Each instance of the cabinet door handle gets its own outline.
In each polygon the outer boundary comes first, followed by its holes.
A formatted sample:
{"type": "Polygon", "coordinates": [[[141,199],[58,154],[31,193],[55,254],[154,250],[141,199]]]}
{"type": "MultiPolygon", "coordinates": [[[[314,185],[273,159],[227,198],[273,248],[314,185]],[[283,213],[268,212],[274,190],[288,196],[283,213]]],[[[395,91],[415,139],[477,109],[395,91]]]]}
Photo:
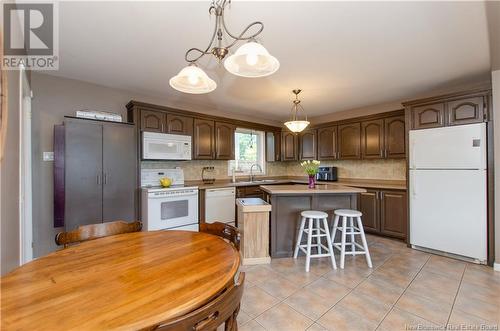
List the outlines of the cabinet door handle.
{"type": "Polygon", "coordinates": [[[103,179],[103,184],[106,185],[107,183],[107,175],[105,172],[103,179]]]}
{"type": "Polygon", "coordinates": [[[161,132],[164,132],[164,124],[162,121],[161,126],[161,132]]]}
{"type": "Polygon", "coordinates": [[[97,185],[100,185],[101,183],[101,176],[99,175],[96,176],[96,181],[97,185]]]}

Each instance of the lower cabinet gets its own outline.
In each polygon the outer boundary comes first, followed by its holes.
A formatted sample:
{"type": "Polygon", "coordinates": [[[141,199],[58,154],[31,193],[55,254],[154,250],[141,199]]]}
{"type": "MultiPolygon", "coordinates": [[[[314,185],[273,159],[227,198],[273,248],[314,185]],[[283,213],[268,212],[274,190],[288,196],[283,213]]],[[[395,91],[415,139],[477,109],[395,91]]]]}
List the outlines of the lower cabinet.
{"type": "Polygon", "coordinates": [[[264,199],[264,193],[260,188],[259,186],[245,186],[243,187],[237,187],[236,192],[236,198],[259,198],[264,199]]]}
{"type": "Polygon", "coordinates": [[[407,202],[406,191],[398,190],[387,190],[367,189],[367,193],[361,193],[358,198],[358,208],[363,213],[362,220],[365,232],[379,234],[402,239],[406,239],[407,235],[407,202]]]}

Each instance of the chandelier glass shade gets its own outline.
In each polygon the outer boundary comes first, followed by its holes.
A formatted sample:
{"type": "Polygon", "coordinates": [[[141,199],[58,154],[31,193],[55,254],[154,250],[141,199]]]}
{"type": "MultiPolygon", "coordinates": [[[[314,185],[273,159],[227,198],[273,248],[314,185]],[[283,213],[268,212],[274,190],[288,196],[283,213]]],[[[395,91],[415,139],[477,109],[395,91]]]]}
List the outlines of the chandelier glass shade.
{"type": "Polygon", "coordinates": [[[171,87],[182,92],[199,94],[213,91],[217,85],[202,69],[196,66],[197,61],[206,55],[213,55],[218,59],[219,63],[222,62],[233,46],[240,41],[244,41],[248,42],[238,48],[235,53],[227,58],[224,62],[224,67],[231,73],[238,76],[255,78],[258,77],[264,77],[272,74],[278,70],[280,65],[278,60],[274,57],[260,44],[256,42],[255,38],[263,31],[264,27],[263,23],[258,21],[249,24],[240,34],[236,35],[229,31],[225,23],[224,12],[225,8],[232,0],[213,0],[209,9],[210,14],[215,16],[215,24],[212,36],[208,45],[205,49],[195,48],[188,49],[185,55],[185,59],[190,65],[181,70],[179,74],[170,79],[170,83],[171,87]],[[228,45],[222,45],[223,39],[227,40],[231,40],[228,45]],[[199,77],[198,81],[193,77],[199,77]]]}
{"type": "Polygon", "coordinates": [[[298,98],[298,94],[302,91],[300,89],[296,89],[292,91],[295,95],[295,100],[293,100],[293,105],[291,111],[290,120],[283,124],[291,131],[295,133],[302,132],[310,123],[307,118],[305,111],[300,103],[301,102],[298,98]],[[304,114],[304,119],[300,119],[300,114],[301,110],[304,114]]]}
{"type": "Polygon", "coordinates": [[[190,64],[184,68],[175,76],[170,79],[169,84],[175,89],[182,92],[186,93],[197,94],[201,94],[208,93],[216,89],[217,85],[205,72],[194,64],[190,64]]]}

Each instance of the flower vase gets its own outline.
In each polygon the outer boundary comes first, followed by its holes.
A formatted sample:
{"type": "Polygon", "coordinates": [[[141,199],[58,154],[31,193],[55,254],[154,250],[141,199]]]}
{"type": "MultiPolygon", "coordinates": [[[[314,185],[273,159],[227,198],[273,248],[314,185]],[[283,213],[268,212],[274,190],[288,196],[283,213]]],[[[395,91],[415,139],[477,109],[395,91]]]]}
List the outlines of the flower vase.
{"type": "Polygon", "coordinates": [[[315,175],[309,175],[309,179],[308,188],[310,189],[314,189],[315,187],[316,182],[315,181],[315,175]]]}

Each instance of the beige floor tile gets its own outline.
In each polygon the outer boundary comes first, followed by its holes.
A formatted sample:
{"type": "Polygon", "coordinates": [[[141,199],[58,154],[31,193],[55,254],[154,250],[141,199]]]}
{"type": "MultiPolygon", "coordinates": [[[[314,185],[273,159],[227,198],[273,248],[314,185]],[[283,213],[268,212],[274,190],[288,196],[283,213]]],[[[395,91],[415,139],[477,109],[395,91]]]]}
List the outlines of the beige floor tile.
{"type": "Polygon", "coordinates": [[[461,292],[458,293],[455,303],[454,308],[467,313],[492,322],[500,323],[500,308],[499,295],[497,292],[497,297],[495,301],[484,301],[475,299],[467,296],[461,292]]]}
{"type": "Polygon", "coordinates": [[[421,296],[414,292],[407,290],[399,300],[396,304],[396,307],[405,311],[413,314],[439,325],[444,325],[447,321],[449,315],[451,311],[452,305],[437,301],[433,301],[421,296]]]}
{"type": "Polygon", "coordinates": [[[433,255],[428,261],[425,265],[423,269],[426,271],[428,271],[446,276],[450,278],[461,279],[465,269],[466,263],[454,259],[433,255]]]}
{"type": "Polygon", "coordinates": [[[262,289],[271,295],[281,300],[283,300],[301,288],[292,282],[277,274],[267,280],[259,281],[256,286],[262,289]]]}
{"type": "Polygon", "coordinates": [[[500,292],[500,272],[494,270],[490,267],[472,264],[468,264],[463,277],[462,282],[472,284],[494,290],[500,292]]]}
{"type": "Polygon", "coordinates": [[[296,271],[298,270],[294,270],[286,273],[280,273],[280,275],[290,281],[294,284],[300,287],[306,286],[307,285],[311,283],[320,278],[320,276],[312,272],[312,270],[308,273],[304,270],[296,271]]]}
{"type": "Polygon", "coordinates": [[[279,274],[268,267],[260,265],[253,268],[252,268],[245,272],[246,278],[246,280],[252,283],[256,284],[262,281],[265,281],[274,277],[279,274]]]}
{"type": "Polygon", "coordinates": [[[496,322],[488,321],[455,308],[452,311],[448,324],[450,330],[457,329],[458,326],[465,325],[476,327],[475,330],[494,330],[495,325],[498,329],[498,323],[496,322]],[[484,327],[488,326],[489,328],[484,327]]]}
{"type": "Polygon", "coordinates": [[[361,269],[350,267],[349,268],[333,270],[327,273],[322,277],[332,280],[345,286],[350,288],[354,288],[369,276],[372,271],[370,270],[361,269]]]}
{"type": "Polygon", "coordinates": [[[455,298],[461,281],[446,276],[430,272],[423,271],[418,274],[410,285],[408,289],[418,294],[431,300],[444,302],[449,304],[453,304],[455,298]]]}
{"type": "Polygon", "coordinates": [[[312,292],[328,301],[329,304],[335,304],[351,291],[351,289],[343,285],[330,280],[323,278],[321,278],[306,286],[305,289],[309,290],[312,292]]]}
{"type": "Polygon", "coordinates": [[[297,311],[310,318],[316,320],[319,318],[335,304],[338,301],[334,299],[326,299],[307,289],[301,289],[286,299],[285,302],[290,306],[297,311]]]}
{"type": "MultiPolygon", "coordinates": [[[[399,309],[394,307],[389,314],[385,318],[378,329],[379,330],[387,331],[410,330],[410,327],[414,327],[413,330],[418,330],[418,326],[427,327],[437,327],[437,325],[431,322],[421,318],[415,315],[399,309]]],[[[421,328],[422,330],[425,328],[421,328]]]]}
{"type": "Polygon", "coordinates": [[[241,325],[245,324],[247,322],[253,318],[247,313],[244,310],[240,309],[240,310],[237,317],[238,324],[241,325]]]}
{"type": "Polygon", "coordinates": [[[310,326],[307,330],[308,331],[329,331],[328,329],[324,327],[317,323],[314,323],[314,324],[310,326]]]}
{"type": "Polygon", "coordinates": [[[335,307],[322,316],[317,322],[322,326],[329,330],[350,331],[371,331],[377,329],[377,324],[367,319],[362,316],[358,316],[351,311],[339,306],[335,306],[335,307]]]}
{"type": "Polygon", "coordinates": [[[391,268],[384,268],[384,264],[374,272],[371,276],[372,277],[379,279],[398,287],[404,289],[410,284],[414,277],[414,275],[409,275],[402,272],[398,272],[398,271],[391,268]]]}
{"type": "Polygon", "coordinates": [[[280,300],[274,297],[267,293],[263,290],[256,286],[249,289],[245,289],[241,303],[241,307],[246,313],[252,317],[255,317],[278,303],[280,300]]]}
{"type": "Polygon", "coordinates": [[[372,297],[355,292],[351,292],[338,303],[335,307],[343,308],[376,324],[378,324],[382,321],[384,317],[390,310],[392,306],[384,303],[372,297]]]}
{"type": "Polygon", "coordinates": [[[372,297],[384,303],[389,305],[393,305],[404,291],[404,289],[389,282],[382,278],[371,276],[369,278],[359,285],[355,290],[355,292],[372,297]]]}
{"type": "Polygon", "coordinates": [[[299,313],[286,304],[282,303],[265,312],[256,318],[256,321],[261,325],[267,330],[271,331],[294,330],[300,331],[305,330],[311,326],[314,322],[314,321],[299,313]]]}
{"type": "Polygon", "coordinates": [[[469,283],[464,281],[461,282],[459,293],[460,295],[467,298],[492,303],[496,303],[500,306],[500,289],[496,288],[495,286],[491,284],[483,286],[480,286],[473,283],[469,283]]]}
{"type": "Polygon", "coordinates": [[[266,329],[262,327],[259,323],[254,320],[251,320],[246,323],[240,326],[239,324],[238,329],[240,331],[266,331],[266,329]]]}

